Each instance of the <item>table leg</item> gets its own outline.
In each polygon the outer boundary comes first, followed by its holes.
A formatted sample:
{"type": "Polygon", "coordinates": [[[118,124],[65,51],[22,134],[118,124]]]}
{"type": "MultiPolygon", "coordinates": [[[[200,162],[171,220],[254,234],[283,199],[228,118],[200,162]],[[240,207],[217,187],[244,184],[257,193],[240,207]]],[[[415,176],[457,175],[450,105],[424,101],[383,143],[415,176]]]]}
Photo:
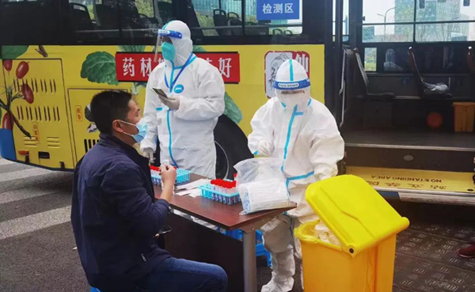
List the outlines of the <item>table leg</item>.
{"type": "Polygon", "coordinates": [[[257,281],[256,258],[256,248],[255,250],[256,240],[255,231],[251,230],[250,232],[243,231],[243,247],[244,251],[243,256],[244,278],[244,292],[257,292],[257,281]]]}

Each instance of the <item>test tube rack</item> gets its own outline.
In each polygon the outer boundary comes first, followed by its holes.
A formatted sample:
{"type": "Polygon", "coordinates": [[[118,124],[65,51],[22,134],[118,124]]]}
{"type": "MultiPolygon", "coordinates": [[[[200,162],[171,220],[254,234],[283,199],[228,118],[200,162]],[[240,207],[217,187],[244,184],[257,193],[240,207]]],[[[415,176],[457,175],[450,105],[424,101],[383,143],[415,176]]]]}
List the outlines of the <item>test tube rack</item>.
{"type": "MultiPolygon", "coordinates": [[[[190,176],[191,172],[190,171],[178,168],[177,171],[176,184],[181,184],[186,183],[190,181],[190,176]]],[[[157,174],[158,175],[153,175],[152,173],[152,180],[153,184],[160,185],[161,185],[161,176],[157,174]]]]}
{"type": "Polygon", "coordinates": [[[216,190],[214,185],[210,184],[209,184],[204,185],[199,187],[200,188],[202,197],[226,204],[231,205],[238,203],[242,200],[240,200],[239,192],[237,192],[230,194],[220,192],[216,190]]]}

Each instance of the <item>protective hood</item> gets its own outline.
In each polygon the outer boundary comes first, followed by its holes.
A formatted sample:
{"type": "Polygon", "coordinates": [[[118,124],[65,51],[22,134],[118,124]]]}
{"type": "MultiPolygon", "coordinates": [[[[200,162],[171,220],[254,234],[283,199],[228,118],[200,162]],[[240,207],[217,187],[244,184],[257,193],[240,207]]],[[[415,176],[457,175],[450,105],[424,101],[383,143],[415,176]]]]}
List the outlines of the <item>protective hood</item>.
{"type": "Polygon", "coordinates": [[[190,56],[193,50],[193,43],[191,39],[191,33],[189,28],[184,22],[180,21],[171,21],[162,28],[160,35],[163,36],[169,36],[175,48],[175,56],[173,64],[176,68],[184,65],[190,56]],[[181,36],[179,38],[174,36],[181,36]],[[162,32],[167,32],[168,34],[164,33],[162,32]]]}
{"type": "Polygon", "coordinates": [[[277,97],[286,107],[293,107],[296,105],[301,106],[305,106],[308,102],[310,98],[310,82],[305,69],[301,64],[294,60],[286,60],[279,68],[274,85],[277,97]]]}

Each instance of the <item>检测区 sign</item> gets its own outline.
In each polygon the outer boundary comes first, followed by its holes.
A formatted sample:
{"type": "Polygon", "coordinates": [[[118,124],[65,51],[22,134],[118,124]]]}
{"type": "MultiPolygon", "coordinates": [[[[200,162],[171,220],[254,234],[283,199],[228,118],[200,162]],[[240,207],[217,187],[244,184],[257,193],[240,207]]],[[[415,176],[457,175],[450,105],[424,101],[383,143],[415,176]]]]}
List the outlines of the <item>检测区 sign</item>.
{"type": "Polygon", "coordinates": [[[294,20],[300,18],[300,0],[257,0],[257,20],[261,21],[270,20],[294,20]]]}
{"type": "MultiPolygon", "coordinates": [[[[116,68],[117,80],[123,82],[147,82],[150,74],[158,64],[164,61],[160,53],[157,57],[157,61],[155,61],[155,53],[116,53],[116,68]]],[[[218,69],[222,76],[225,83],[240,83],[240,58],[238,53],[232,53],[197,53],[196,56],[202,58],[218,69]]]]}

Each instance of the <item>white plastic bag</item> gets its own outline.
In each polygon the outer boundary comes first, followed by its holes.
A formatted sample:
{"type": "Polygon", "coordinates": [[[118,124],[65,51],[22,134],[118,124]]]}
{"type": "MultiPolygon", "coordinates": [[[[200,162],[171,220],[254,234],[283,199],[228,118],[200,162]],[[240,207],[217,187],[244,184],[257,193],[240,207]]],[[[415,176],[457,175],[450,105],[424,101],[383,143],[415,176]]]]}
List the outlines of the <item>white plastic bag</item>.
{"type": "Polygon", "coordinates": [[[290,200],[286,184],[286,180],[281,170],[282,160],[273,158],[252,158],[241,162],[235,165],[235,169],[239,172],[236,179],[237,183],[237,187],[240,195],[244,211],[244,215],[260,211],[274,209],[290,207],[295,205],[290,200]]]}
{"type": "Polygon", "coordinates": [[[320,240],[324,242],[332,244],[338,246],[342,245],[336,237],[322,220],[321,220],[316,224],[315,229],[315,236],[320,240]]]}

